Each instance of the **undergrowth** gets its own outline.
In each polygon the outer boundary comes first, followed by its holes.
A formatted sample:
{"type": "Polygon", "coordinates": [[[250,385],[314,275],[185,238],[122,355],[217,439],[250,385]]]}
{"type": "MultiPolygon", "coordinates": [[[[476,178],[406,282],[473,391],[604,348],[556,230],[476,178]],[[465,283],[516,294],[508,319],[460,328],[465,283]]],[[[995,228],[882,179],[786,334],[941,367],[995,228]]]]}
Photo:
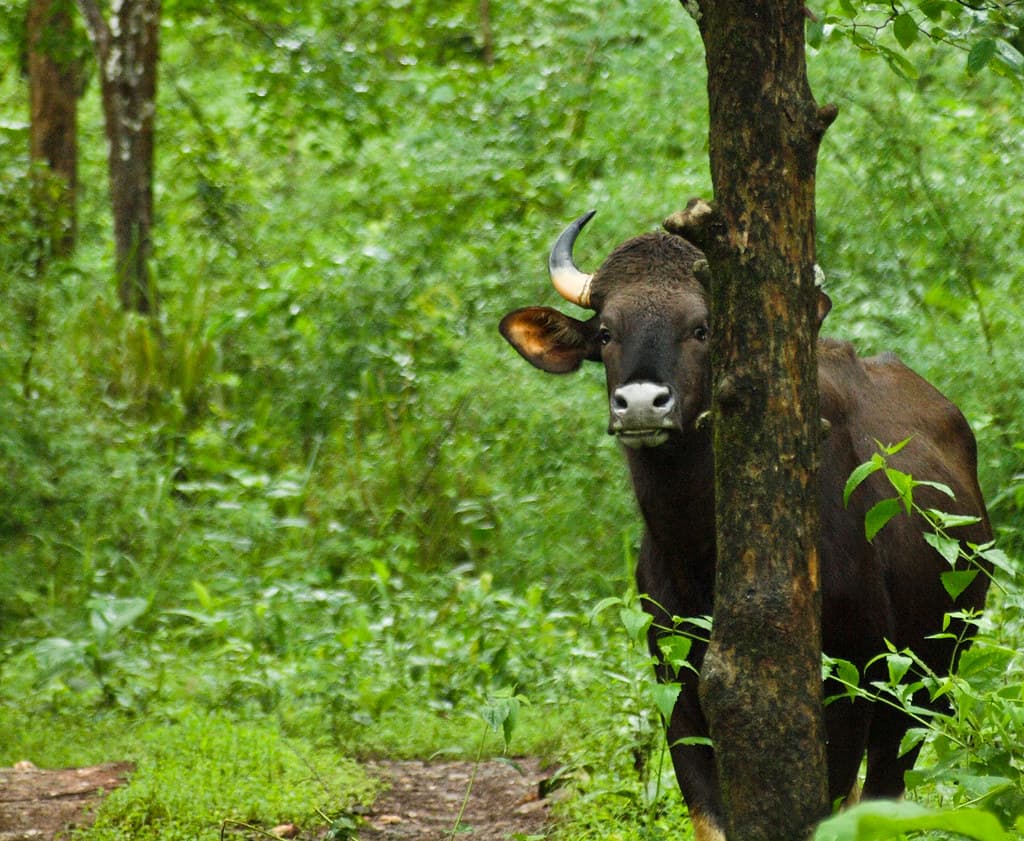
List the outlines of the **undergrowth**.
{"type": "Polygon", "coordinates": [[[301,828],[329,825],[373,800],[374,785],[355,762],[338,757],[337,752],[314,749],[308,742],[285,737],[269,722],[239,722],[221,714],[189,715],[182,720],[146,728],[138,742],[126,748],[137,760],[128,784],[112,793],[103,803],[94,826],[75,835],[92,841],[206,839],[223,838],[225,828],[231,837],[239,830],[268,832],[273,827],[291,823],[301,828]]]}
{"type": "MultiPolygon", "coordinates": [[[[709,195],[703,56],[696,31],[676,3],[602,4],[557,0],[493,5],[495,64],[480,54],[477,3],[407,4],[402,28],[362,1],[300,6],[176,4],[162,35],[155,275],[161,294],[161,315],[147,320],[120,312],[112,280],[103,131],[95,83],[80,100],[79,246],[73,258],[42,263],[39,210],[29,205],[27,114],[16,28],[0,30],[0,277],[0,762],[69,765],[125,758],[138,762],[137,780],[112,799],[95,832],[112,836],[120,825],[190,837],[215,832],[221,821],[310,820],[328,799],[341,810],[365,795],[342,756],[475,757],[482,710],[508,693],[526,696],[508,750],[539,753],[564,767],[561,778],[577,795],[561,807],[557,838],[674,838],[689,831],[664,754],[648,659],[614,611],[593,608],[626,592],[640,526],[617,451],[605,432],[603,387],[597,371],[567,380],[535,376],[503,345],[494,326],[510,308],[555,300],[543,264],[553,235],[586,208],[600,206],[579,261],[590,270],[620,240],[654,226],[694,195],[709,195]],[[194,765],[199,785],[227,793],[215,803],[188,782],[194,765]]],[[[1024,447],[1020,275],[1022,118],[1016,91],[989,76],[963,78],[959,63],[919,48],[926,71],[912,85],[836,49],[810,58],[816,96],[841,106],[822,148],[818,185],[819,256],[836,306],[824,328],[867,353],[893,349],[962,407],[978,433],[981,475],[1003,550],[1015,566],[1024,543],[1024,447]]],[[[996,597],[961,675],[972,754],[941,778],[915,777],[915,795],[932,804],[962,805],[1021,777],[1010,739],[1020,719],[1020,604],[1015,585],[996,597]]],[[[951,757],[942,736],[929,736],[920,768],[939,767],[951,757]]],[[[22,7],[0,1],[5,21],[23,19],[22,7]]],[[[484,752],[501,753],[504,740],[491,734],[484,752]]]]}

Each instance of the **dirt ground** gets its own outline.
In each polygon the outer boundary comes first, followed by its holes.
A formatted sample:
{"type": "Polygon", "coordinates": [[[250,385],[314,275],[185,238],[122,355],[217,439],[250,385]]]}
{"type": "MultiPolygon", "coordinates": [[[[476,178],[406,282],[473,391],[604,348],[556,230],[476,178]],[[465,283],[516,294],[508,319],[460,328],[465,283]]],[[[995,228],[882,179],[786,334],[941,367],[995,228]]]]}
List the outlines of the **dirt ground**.
{"type": "MultiPolygon", "coordinates": [[[[68,837],[72,828],[87,825],[103,796],[126,781],[132,769],[128,763],[114,763],[78,769],[42,770],[27,762],[0,771],[0,841],[45,841],[68,837]]],[[[450,836],[474,771],[473,762],[374,761],[367,766],[370,773],[385,782],[377,801],[362,817],[363,822],[356,836],[360,841],[440,841],[450,836]]],[[[529,836],[541,832],[548,818],[549,800],[540,798],[544,782],[550,776],[535,759],[481,762],[476,768],[471,792],[457,837],[479,841],[502,841],[513,836],[529,836]]],[[[296,827],[286,823],[273,829],[281,838],[316,839],[324,837],[327,827],[296,827]]]]}
{"type": "Polygon", "coordinates": [[[132,769],[129,763],[113,763],[77,769],[42,770],[27,761],[10,768],[0,769],[0,841],[47,841],[60,835],[67,836],[74,827],[91,823],[91,813],[104,794],[124,783],[132,769]]]}
{"type": "MultiPolygon", "coordinates": [[[[473,762],[372,762],[368,768],[373,774],[390,783],[390,787],[379,796],[358,835],[360,841],[398,841],[403,838],[436,841],[449,838],[474,771],[473,762]]],[[[457,837],[483,841],[501,841],[515,834],[529,835],[541,832],[548,817],[549,801],[540,797],[542,784],[549,776],[535,759],[518,759],[510,761],[492,761],[479,764],[457,837]]]]}

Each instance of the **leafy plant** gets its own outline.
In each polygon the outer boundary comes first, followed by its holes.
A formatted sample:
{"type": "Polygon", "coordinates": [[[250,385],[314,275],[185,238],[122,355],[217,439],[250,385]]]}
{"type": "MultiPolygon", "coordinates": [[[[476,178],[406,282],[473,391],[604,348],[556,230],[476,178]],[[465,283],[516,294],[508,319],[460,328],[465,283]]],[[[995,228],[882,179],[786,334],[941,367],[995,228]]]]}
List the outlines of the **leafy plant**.
{"type": "Polygon", "coordinates": [[[919,832],[944,832],[981,841],[1008,841],[1011,837],[991,814],[979,809],[935,810],[910,802],[871,801],[858,804],[820,824],[813,835],[814,841],[880,841],[919,832]]]}
{"type": "MultiPolygon", "coordinates": [[[[863,676],[853,663],[826,658],[826,668],[848,697],[862,697],[900,709],[918,723],[906,733],[900,751],[905,752],[928,740],[927,759],[905,775],[910,788],[935,787],[955,808],[936,813],[916,806],[903,809],[886,805],[864,809],[831,825],[822,838],[881,838],[886,832],[931,829],[958,831],[957,827],[974,826],[978,837],[1005,837],[995,814],[1009,825],[1024,811],[1024,777],[1019,747],[1024,741],[1024,696],[1021,691],[1024,664],[1017,649],[1004,645],[993,633],[996,622],[975,612],[947,613],[945,626],[935,637],[953,638],[960,666],[955,674],[938,675],[911,650],[892,646],[865,665],[863,676]],[[863,685],[862,680],[876,664],[885,664],[885,677],[863,685]],[[954,638],[949,630],[952,618],[962,621],[961,629],[954,638]],[[922,693],[932,704],[940,700],[950,711],[922,704],[922,693]],[[987,811],[972,809],[983,805],[987,811]]],[[[949,530],[977,520],[921,507],[914,499],[914,489],[928,486],[952,498],[952,492],[945,485],[915,478],[890,466],[887,459],[905,446],[907,442],[883,448],[851,474],[844,492],[844,502],[869,475],[882,472],[898,495],[875,504],[865,515],[865,532],[869,540],[899,513],[917,513],[928,530],[924,538],[952,567],[942,575],[944,588],[954,600],[978,574],[998,574],[996,602],[989,611],[1016,620],[1018,595],[1007,590],[1015,571],[1007,557],[990,543],[980,546],[962,542],[949,535],[949,530]]]]}
{"type": "Polygon", "coordinates": [[[982,545],[962,542],[949,534],[951,529],[980,522],[981,517],[951,514],[932,508],[926,509],[914,501],[914,489],[924,487],[933,488],[953,500],[953,491],[946,485],[935,481],[914,479],[911,475],[893,468],[888,463],[888,458],[897,453],[910,442],[909,438],[895,445],[878,445],[880,451],[853,471],[844,488],[843,497],[844,505],[848,505],[850,497],[859,485],[872,474],[882,472],[896,493],[894,497],[883,499],[873,505],[865,514],[865,535],[869,541],[891,520],[903,510],[907,515],[916,514],[922,518],[928,529],[923,537],[947,562],[952,569],[941,574],[943,586],[954,601],[981,574],[994,578],[988,567],[993,567],[1012,577],[1014,568],[1004,553],[995,547],[994,540],[982,545]]]}
{"type": "MultiPolygon", "coordinates": [[[[652,837],[660,837],[660,814],[665,808],[665,795],[676,790],[668,755],[669,744],[664,737],[681,688],[678,676],[682,670],[698,671],[689,659],[693,642],[698,639],[706,643],[711,629],[710,617],[672,617],[671,627],[657,627],[660,658],[650,654],[647,638],[653,626],[653,614],[640,606],[647,596],[638,597],[629,590],[624,597],[609,597],[598,603],[590,615],[595,618],[608,608],[618,607],[618,617],[627,638],[633,669],[622,678],[637,709],[633,714],[632,754],[640,785],[637,800],[642,825],[652,837]],[[657,712],[656,724],[652,721],[651,712],[657,712]],[[672,780],[666,785],[666,775],[672,780]]],[[[685,740],[691,744],[710,744],[710,740],[702,737],[692,737],[685,740]]]]}
{"type": "Polygon", "coordinates": [[[973,76],[989,67],[993,72],[1018,80],[1024,77],[1024,55],[1021,51],[1020,35],[1021,17],[1014,5],[996,2],[967,7],[959,3],[941,0],[907,3],[882,3],[837,0],[824,3],[824,14],[812,16],[808,29],[808,43],[819,49],[826,40],[843,38],[863,53],[881,57],[898,75],[917,80],[920,70],[908,54],[915,43],[928,41],[954,47],[964,51],[966,72],[973,76]]]}
{"type": "MultiPolygon", "coordinates": [[[[529,701],[524,696],[516,693],[512,690],[504,690],[489,699],[480,712],[485,723],[491,731],[501,734],[504,745],[504,751],[508,750],[521,706],[529,701]]],[[[476,774],[484,753],[486,742],[486,728],[479,743],[474,761],[473,770],[467,785],[465,793],[448,838],[451,841],[464,829],[462,822],[476,779],[476,774]]]]}

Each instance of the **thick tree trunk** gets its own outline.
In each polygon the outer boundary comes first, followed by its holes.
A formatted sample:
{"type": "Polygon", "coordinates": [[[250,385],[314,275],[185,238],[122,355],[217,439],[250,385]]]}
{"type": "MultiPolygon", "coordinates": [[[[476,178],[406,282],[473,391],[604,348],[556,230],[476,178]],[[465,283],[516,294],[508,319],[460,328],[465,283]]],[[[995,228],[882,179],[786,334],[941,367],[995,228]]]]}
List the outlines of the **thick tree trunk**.
{"type": "Polygon", "coordinates": [[[77,138],[77,105],[79,73],[72,20],[73,0],[30,0],[27,18],[28,62],[30,97],[30,158],[44,163],[60,181],[55,195],[52,184],[41,184],[37,193],[41,204],[40,217],[51,223],[46,226],[48,237],[46,252],[54,256],[67,256],[73,251],[76,236],[77,138]]]}
{"type": "Polygon", "coordinates": [[[818,143],[836,112],[817,108],[807,82],[804,52],[804,3],[798,0],[702,0],[683,4],[696,16],[707,53],[710,118],[710,153],[715,203],[694,202],[666,224],[701,245],[707,256],[712,283],[716,516],[718,556],[713,635],[702,673],[701,697],[714,745],[723,791],[729,839],[796,841],[828,812],[820,665],[820,602],[817,545],[816,474],[820,428],[815,357],[815,174],[818,143]]]}
{"type": "Polygon", "coordinates": [[[104,19],[96,0],[77,0],[96,50],[98,60],[108,148],[109,179],[113,214],[119,296],[124,309],[147,313],[155,311],[157,300],[149,265],[152,249],[154,148],[154,133],[159,29],[161,10],[160,0],[126,0],[113,4],[110,24],[104,19]]]}

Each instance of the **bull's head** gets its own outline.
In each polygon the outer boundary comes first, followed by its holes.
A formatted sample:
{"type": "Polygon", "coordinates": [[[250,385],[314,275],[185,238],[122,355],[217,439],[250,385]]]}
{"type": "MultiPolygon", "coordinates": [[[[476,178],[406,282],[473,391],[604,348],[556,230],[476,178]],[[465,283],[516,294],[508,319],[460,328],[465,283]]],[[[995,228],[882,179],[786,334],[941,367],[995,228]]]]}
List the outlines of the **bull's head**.
{"type": "Polygon", "coordinates": [[[693,266],[703,255],[681,237],[659,232],[637,236],[615,249],[593,276],[577,269],[571,251],[580,231],[593,215],[591,211],[565,229],[554,245],[548,262],[552,281],[559,293],[571,302],[596,312],[588,321],[577,320],[548,307],[529,307],[509,313],[500,324],[501,333],[525,359],[546,372],[562,374],[577,370],[585,359],[605,364],[610,414],[609,431],[630,448],[657,447],[690,431],[710,404],[709,311],[706,290],[694,275],[693,266]]]}

